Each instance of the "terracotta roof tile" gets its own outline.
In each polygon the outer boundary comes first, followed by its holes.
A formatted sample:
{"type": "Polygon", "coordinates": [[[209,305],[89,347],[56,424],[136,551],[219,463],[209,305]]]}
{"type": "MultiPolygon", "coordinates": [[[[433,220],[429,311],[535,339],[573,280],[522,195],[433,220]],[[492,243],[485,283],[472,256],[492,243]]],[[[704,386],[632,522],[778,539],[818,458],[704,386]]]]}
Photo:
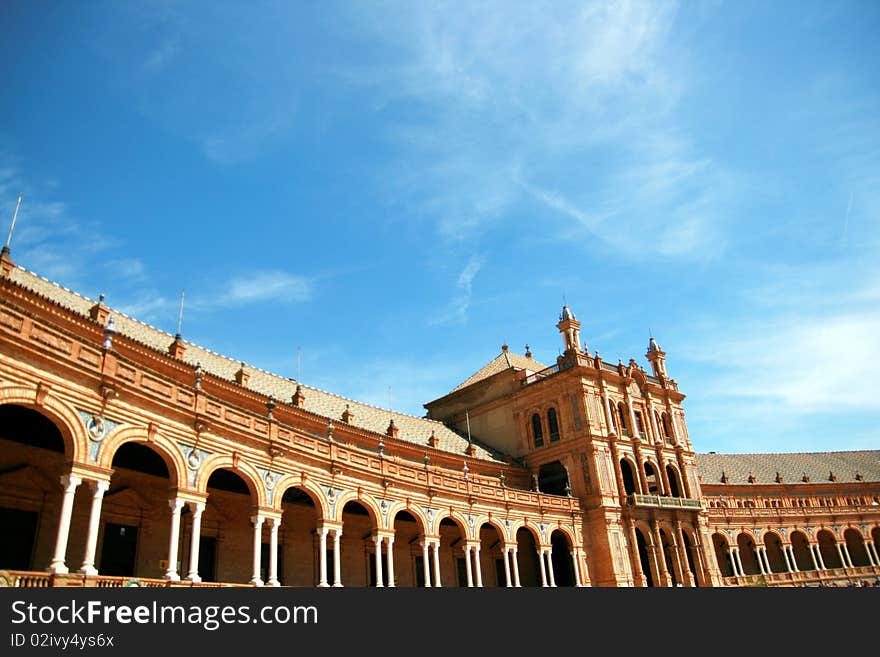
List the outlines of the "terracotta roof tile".
{"type": "Polygon", "coordinates": [[[545,369],[546,366],[533,359],[506,351],[502,351],[502,353],[459,385],[454,388],[451,392],[455,392],[494,375],[507,369],[526,370],[536,372],[545,369]]]}
{"type": "Polygon", "coordinates": [[[722,471],[728,478],[728,484],[748,484],[749,474],[753,475],[757,484],[776,483],[777,472],[782,477],[782,483],[803,483],[805,473],[812,483],[829,482],[829,476],[832,472],[839,483],[857,482],[856,474],[861,475],[863,482],[880,482],[880,450],[852,451],[803,453],[737,454],[696,454],[698,472],[704,484],[721,484],[722,471]]]}
{"type": "MultiPolygon", "coordinates": [[[[339,423],[347,405],[354,416],[353,426],[384,435],[392,416],[399,430],[398,439],[427,447],[432,431],[438,440],[437,448],[463,456],[468,445],[467,439],[440,422],[376,407],[308,386],[302,385],[305,410],[330,418],[339,423]]],[[[77,314],[88,317],[90,309],[96,302],[20,267],[15,267],[9,277],[16,283],[77,314]]],[[[166,354],[175,336],[111,309],[117,333],[166,354]]],[[[184,340],[186,348],[183,360],[193,366],[200,364],[204,372],[232,381],[242,362],[222,355],[184,340]]],[[[289,402],[296,389],[297,382],[246,364],[249,376],[247,389],[270,396],[279,401],[289,402]]],[[[476,457],[484,460],[503,461],[502,454],[475,441],[476,457]]]]}

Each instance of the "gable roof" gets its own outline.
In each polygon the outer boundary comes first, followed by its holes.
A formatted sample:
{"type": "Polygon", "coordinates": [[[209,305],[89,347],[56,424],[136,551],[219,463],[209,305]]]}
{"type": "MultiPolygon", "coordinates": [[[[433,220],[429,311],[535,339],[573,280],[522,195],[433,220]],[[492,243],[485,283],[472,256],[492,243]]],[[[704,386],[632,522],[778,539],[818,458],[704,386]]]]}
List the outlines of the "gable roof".
{"type": "MultiPolygon", "coordinates": [[[[305,410],[333,419],[334,423],[341,422],[342,413],[347,409],[355,415],[350,425],[379,434],[385,434],[392,418],[399,431],[397,439],[427,447],[432,432],[438,440],[437,446],[440,450],[464,456],[469,444],[468,439],[438,421],[413,416],[359,402],[302,384],[305,410]]],[[[13,282],[81,316],[89,317],[90,310],[96,302],[16,265],[8,276],[13,282]]],[[[153,349],[166,354],[175,336],[111,309],[117,333],[153,349]]],[[[200,364],[204,372],[232,381],[243,362],[230,358],[184,340],[186,349],[182,360],[192,366],[200,364]]],[[[289,401],[297,388],[296,381],[247,365],[248,389],[283,402],[289,401]]],[[[504,455],[474,440],[475,458],[504,462],[504,455]]]]}
{"type": "Polygon", "coordinates": [[[727,477],[729,485],[747,485],[750,474],[754,476],[756,484],[774,484],[777,471],[785,484],[802,483],[805,474],[813,484],[829,482],[829,477],[832,472],[838,483],[850,483],[858,481],[854,475],[860,474],[863,482],[880,482],[880,450],[832,452],[751,454],[696,454],[697,469],[703,485],[721,485],[722,472],[727,477]]]}
{"type": "Polygon", "coordinates": [[[455,392],[492,376],[507,369],[524,370],[529,370],[533,372],[541,371],[547,367],[541,363],[531,358],[512,353],[506,350],[502,350],[500,354],[486,365],[452,390],[451,392],[455,392]]]}

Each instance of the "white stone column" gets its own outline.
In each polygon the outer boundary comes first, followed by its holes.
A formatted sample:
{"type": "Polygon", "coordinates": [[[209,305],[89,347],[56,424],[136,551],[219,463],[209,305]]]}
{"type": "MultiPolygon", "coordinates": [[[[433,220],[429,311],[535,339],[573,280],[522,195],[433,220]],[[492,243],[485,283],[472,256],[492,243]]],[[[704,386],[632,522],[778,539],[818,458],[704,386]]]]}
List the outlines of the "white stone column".
{"type": "Polygon", "coordinates": [[[320,528],[319,551],[319,587],[327,587],[329,586],[327,578],[327,540],[328,528],[324,527],[320,528]]]}
{"type": "Polygon", "coordinates": [[[515,587],[521,587],[519,567],[518,564],[518,547],[514,546],[512,550],[513,568],[513,572],[515,584],[515,587]]]}
{"type": "Polygon", "coordinates": [[[571,555],[573,566],[574,571],[575,587],[582,587],[580,572],[579,558],[578,551],[575,549],[571,551],[571,555]]]}
{"type": "Polygon", "coordinates": [[[764,548],[763,546],[756,546],[755,551],[759,567],[760,574],[765,575],[769,573],[764,563],[764,556],[765,556],[763,552],[764,548]]]}
{"type": "Polygon", "coordinates": [[[474,548],[475,572],[476,576],[476,587],[483,587],[481,564],[480,555],[480,545],[476,545],[474,548]]]}
{"type": "Polygon", "coordinates": [[[510,566],[510,559],[511,549],[505,545],[504,551],[505,575],[506,587],[512,587],[511,571],[510,566]]]}
{"type": "Polygon", "coordinates": [[[473,587],[473,579],[471,561],[471,545],[465,545],[464,551],[465,553],[467,584],[468,587],[473,587]]]}
{"type": "Polygon", "coordinates": [[[878,566],[878,562],[875,545],[872,539],[866,539],[865,542],[866,551],[868,555],[870,565],[874,566],[878,566]]]}
{"type": "Polygon", "coordinates": [[[807,543],[808,551],[813,565],[815,570],[818,571],[820,570],[813,547],[810,543],[807,543]]]}
{"type": "Polygon", "coordinates": [[[795,556],[792,545],[788,545],[787,548],[790,556],[792,567],[795,572],[800,572],[795,556]]]}
{"type": "Polygon", "coordinates": [[[101,481],[91,481],[89,483],[93,493],[89,521],[86,545],[86,550],[83,562],[79,572],[88,575],[97,575],[98,571],[95,567],[95,555],[100,523],[100,517],[103,497],[109,486],[109,482],[101,481]]]}
{"type": "Polygon", "coordinates": [[[543,548],[539,548],[538,553],[540,565],[540,571],[541,577],[542,587],[546,587],[548,586],[546,570],[544,558],[544,552],[543,548]]]}
{"type": "Polygon", "coordinates": [[[168,555],[168,568],[165,574],[165,579],[172,581],[178,581],[180,578],[177,569],[178,550],[180,526],[181,511],[185,501],[179,498],[169,499],[169,505],[172,511],[171,516],[171,520],[168,555]]]}
{"type": "Polygon", "coordinates": [[[189,563],[189,572],[187,576],[187,580],[197,583],[202,581],[198,573],[200,540],[200,527],[202,514],[205,508],[205,504],[200,502],[189,502],[192,513],[192,522],[190,552],[189,563]]]}
{"type": "Polygon", "coordinates": [[[394,559],[393,550],[394,536],[388,536],[386,540],[387,550],[387,573],[388,587],[396,587],[394,571],[394,559]]]}
{"type": "Polygon", "coordinates": [[[433,556],[434,578],[434,587],[441,587],[440,565],[439,561],[440,539],[433,543],[433,556]]]}
{"type": "Polygon", "coordinates": [[[64,489],[55,546],[53,559],[47,569],[50,573],[65,574],[69,572],[65,563],[68,539],[76,487],[83,481],[78,477],[71,475],[66,475],[59,478],[64,489]]]}
{"type": "Polygon", "coordinates": [[[268,578],[267,585],[277,587],[281,585],[277,577],[278,549],[278,533],[281,523],[281,519],[272,518],[268,518],[270,530],[270,540],[269,561],[268,578]]]}
{"type": "Polygon", "coordinates": [[[341,543],[342,529],[334,529],[334,587],[343,587],[341,576],[341,543]]]}
{"type": "Polygon", "coordinates": [[[255,586],[263,586],[263,582],[260,576],[261,560],[261,548],[262,526],[265,519],[263,515],[258,514],[250,518],[254,528],[253,537],[253,574],[250,583],[255,586]]]}
{"type": "Polygon", "coordinates": [[[815,549],[815,554],[819,564],[821,570],[828,570],[824,562],[821,551],[820,545],[818,542],[813,546],[815,549]]]}
{"type": "Polygon", "coordinates": [[[837,549],[841,562],[843,568],[847,568],[847,561],[842,550],[840,541],[836,541],[835,545],[837,549]]]}
{"type": "Polygon", "coordinates": [[[423,571],[424,587],[431,587],[431,573],[429,549],[429,542],[424,538],[421,543],[423,552],[423,571]]]}
{"type": "Polygon", "coordinates": [[[376,587],[383,587],[382,558],[382,545],[383,537],[378,533],[375,538],[375,555],[376,587]]]}
{"type": "Polygon", "coordinates": [[[550,587],[556,587],[555,576],[554,569],[552,561],[552,549],[547,549],[545,553],[546,554],[547,566],[550,587]]]}
{"type": "Polygon", "coordinates": [[[843,541],[838,545],[840,545],[842,552],[845,557],[844,564],[849,566],[847,567],[854,568],[852,560],[845,541],[843,541]]]}

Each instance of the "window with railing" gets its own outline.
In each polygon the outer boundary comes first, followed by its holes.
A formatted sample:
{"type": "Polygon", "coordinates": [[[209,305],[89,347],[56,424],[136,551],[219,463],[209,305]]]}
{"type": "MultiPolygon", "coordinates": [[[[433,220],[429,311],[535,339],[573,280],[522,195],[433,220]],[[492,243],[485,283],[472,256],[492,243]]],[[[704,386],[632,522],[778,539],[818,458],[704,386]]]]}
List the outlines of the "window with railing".
{"type": "Polygon", "coordinates": [[[629,435],[628,429],[628,425],[626,421],[626,414],[625,405],[621,402],[617,404],[618,422],[620,435],[629,435]]]}
{"type": "Polygon", "coordinates": [[[559,427],[557,413],[554,408],[550,408],[547,413],[549,435],[549,439],[551,442],[558,441],[560,437],[559,432],[559,427]]]}
{"type": "Polygon", "coordinates": [[[543,446],[544,442],[543,437],[543,431],[541,417],[538,413],[534,413],[531,420],[533,437],[535,447],[543,446]]]}

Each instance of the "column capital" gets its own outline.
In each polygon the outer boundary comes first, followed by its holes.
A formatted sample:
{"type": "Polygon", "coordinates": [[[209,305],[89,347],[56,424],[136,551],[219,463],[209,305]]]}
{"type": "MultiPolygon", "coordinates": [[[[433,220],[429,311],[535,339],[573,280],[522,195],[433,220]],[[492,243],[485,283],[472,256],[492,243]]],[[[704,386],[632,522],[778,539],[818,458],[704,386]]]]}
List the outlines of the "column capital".
{"type": "Polygon", "coordinates": [[[187,500],[186,503],[189,507],[193,514],[199,514],[203,513],[206,507],[206,503],[192,500],[187,500]]]}
{"type": "Polygon", "coordinates": [[[88,483],[92,490],[95,495],[101,494],[102,496],[109,488],[109,481],[97,480],[92,480],[88,482],[88,483]]]}
{"type": "Polygon", "coordinates": [[[60,482],[63,487],[67,490],[74,489],[82,483],[82,478],[78,476],[71,474],[65,474],[60,477],[60,482]]]}
{"type": "Polygon", "coordinates": [[[322,532],[326,534],[329,531],[338,531],[341,535],[342,531],[342,524],[328,521],[319,522],[316,528],[316,532],[320,534],[322,532]]]}
{"type": "Polygon", "coordinates": [[[280,517],[268,516],[265,519],[267,525],[274,530],[276,530],[280,527],[282,523],[282,519],[280,517]]]}
{"type": "Polygon", "coordinates": [[[177,497],[175,497],[168,500],[169,507],[171,508],[173,513],[177,513],[181,510],[185,503],[184,499],[177,497]]]}
{"type": "Polygon", "coordinates": [[[249,517],[249,519],[252,525],[262,525],[267,518],[261,514],[258,513],[249,517]]]}

